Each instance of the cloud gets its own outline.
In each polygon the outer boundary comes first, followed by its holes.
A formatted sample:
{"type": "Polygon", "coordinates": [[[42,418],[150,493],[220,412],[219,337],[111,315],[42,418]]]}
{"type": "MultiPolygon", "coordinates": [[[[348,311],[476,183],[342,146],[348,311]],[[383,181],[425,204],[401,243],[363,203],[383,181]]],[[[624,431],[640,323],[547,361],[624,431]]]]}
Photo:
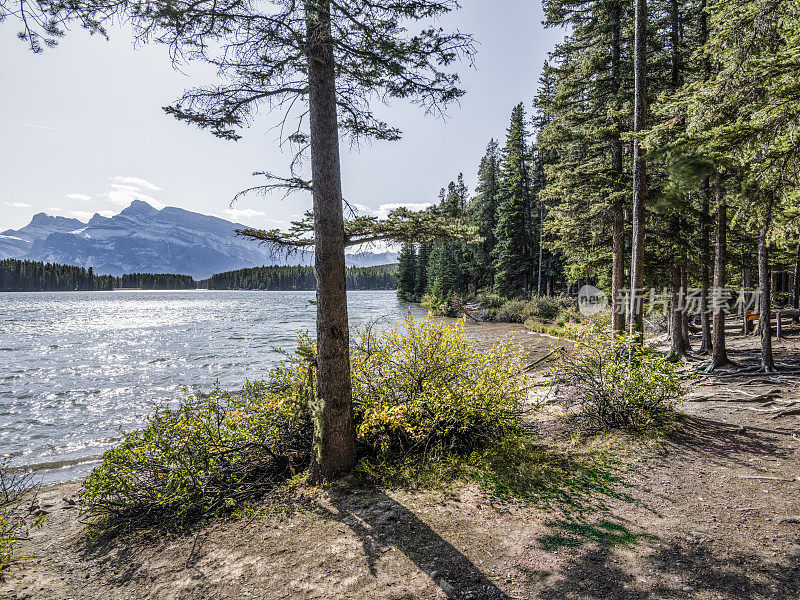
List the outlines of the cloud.
{"type": "Polygon", "coordinates": [[[4,204],[10,207],[19,208],[32,208],[32,205],[22,202],[13,202],[5,201],[4,204]]]}
{"type": "MultiPolygon", "coordinates": [[[[166,205],[154,197],[153,193],[162,189],[145,178],[125,176],[108,177],[107,191],[94,195],[73,192],[62,195],[65,199],[84,202],[109,202],[124,208],[128,206],[135,200],[140,200],[146,202],[158,210],[163,209],[166,205]]],[[[98,214],[105,215],[102,210],[98,214]]],[[[77,211],[83,213],[87,211],[77,211]]]]}
{"type": "Polygon", "coordinates": [[[370,214],[374,211],[367,206],[363,204],[357,203],[349,203],[349,206],[360,213],[363,213],[370,214]]]}
{"type": "Polygon", "coordinates": [[[386,218],[392,210],[403,207],[415,212],[424,210],[432,205],[432,203],[425,202],[427,203],[394,203],[384,204],[379,207],[375,213],[379,218],[386,218]]]}
{"type": "Polygon", "coordinates": [[[234,218],[248,218],[263,217],[267,217],[267,213],[260,211],[252,209],[235,209],[229,208],[222,211],[228,216],[234,218]]]}
{"type": "Polygon", "coordinates": [[[288,225],[288,222],[274,219],[269,217],[267,212],[251,209],[240,209],[228,208],[223,211],[225,216],[223,218],[238,220],[255,220],[262,225],[267,224],[273,226],[281,226],[288,225]]]}
{"type": "Polygon", "coordinates": [[[161,188],[143,178],[115,176],[110,178],[111,184],[121,184],[126,186],[130,186],[151,191],[161,191],[161,188]]]}
{"type": "Polygon", "coordinates": [[[42,125],[25,123],[17,122],[15,124],[20,126],[39,129],[50,130],[54,130],[54,128],[52,127],[42,125]]]}
{"type": "Polygon", "coordinates": [[[140,200],[148,203],[155,208],[160,210],[166,205],[152,196],[143,192],[137,186],[117,183],[110,183],[110,190],[101,195],[107,200],[122,207],[126,207],[136,200],[140,200]]]}

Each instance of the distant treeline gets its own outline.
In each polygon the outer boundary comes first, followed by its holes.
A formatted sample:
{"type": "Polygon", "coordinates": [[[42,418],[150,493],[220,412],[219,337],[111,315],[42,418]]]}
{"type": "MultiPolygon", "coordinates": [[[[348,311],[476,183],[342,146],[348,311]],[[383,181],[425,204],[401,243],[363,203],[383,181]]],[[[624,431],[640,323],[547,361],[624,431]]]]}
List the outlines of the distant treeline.
{"type": "MultiPolygon", "coordinates": [[[[303,291],[315,290],[316,284],[313,268],[300,266],[286,267],[269,266],[244,269],[213,275],[210,279],[200,282],[202,286],[217,290],[229,290],[242,289],[246,290],[303,291]]],[[[346,273],[348,290],[397,290],[397,265],[383,265],[372,267],[350,267],[346,273]]]]}
{"type": "MultiPolygon", "coordinates": [[[[116,277],[105,275],[95,275],[92,268],[85,269],[80,267],[11,259],[0,260],[0,291],[109,291],[115,289],[178,290],[202,288],[221,290],[243,289],[250,290],[315,290],[315,279],[313,267],[260,267],[217,274],[206,280],[198,282],[187,275],[136,273],[116,277]]],[[[397,265],[386,265],[374,267],[347,268],[347,287],[351,290],[393,290],[397,288],[397,265]]]]}
{"type": "Polygon", "coordinates": [[[30,261],[23,261],[12,259],[0,260],[0,291],[75,291],[112,290],[114,286],[114,277],[94,275],[92,268],[86,269],[79,267],[30,261]]]}
{"type": "Polygon", "coordinates": [[[185,290],[196,289],[198,286],[196,281],[190,275],[163,274],[136,273],[132,274],[125,274],[120,277],[114,278],[114,288],[130,289],[161,290],[185,290]]]}

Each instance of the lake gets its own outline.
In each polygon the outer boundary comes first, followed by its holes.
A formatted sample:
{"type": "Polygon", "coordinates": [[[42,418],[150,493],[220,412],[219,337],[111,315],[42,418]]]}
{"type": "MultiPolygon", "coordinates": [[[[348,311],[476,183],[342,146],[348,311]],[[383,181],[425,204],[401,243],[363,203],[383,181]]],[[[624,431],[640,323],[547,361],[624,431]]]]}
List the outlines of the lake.
{"type": "MultiPolygon", "coordinates": [[[[109,292],[0,293],[0,456],[10,457],[12,466],[34,467],[45,484],[78,478],[88,473],[103,452],[120,439],[120,430],[128,431],[139,426],[158,402],[178,400],[198,391],[210,391],[216,382],[225,389],[239,389],[245,380],[263,378],[280,357],[274,348],[293,349],[299,331],[314,331],[314,292],[197,291],[181,292],[114,291],[109,292]]],[[[376,319],[389,326],[401,322],[408,311],[422,316],[420,307],[400,302],[393,291],[349,292],[351,328],[376,319]]]]}

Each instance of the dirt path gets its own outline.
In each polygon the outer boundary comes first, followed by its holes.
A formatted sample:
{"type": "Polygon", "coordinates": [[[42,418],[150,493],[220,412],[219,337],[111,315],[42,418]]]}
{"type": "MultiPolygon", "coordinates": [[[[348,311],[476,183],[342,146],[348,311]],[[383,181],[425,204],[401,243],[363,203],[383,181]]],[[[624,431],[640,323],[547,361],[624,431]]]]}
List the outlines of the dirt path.
{"type": "Polygon", "coordinates": [[[394,599],[440,598],[505,599],[721,599],[800,598],[800,416],[772,417],[785,401],[800,400],[800,379],[769,376],[764,381],[741,378],[707,379],[682,408],[681,425],[666,440],[641,445],[617,444],[611,452],[616,461],[599,463],[595,474],[583,480],[581,493],[525,502],[498,501],[471,484],[450,492],[379,491],[348,483],[327,491],[299,490],[286,508],[259,512],[245,520],[220,523],[190,536],[147,537],[92,546],[83,544],[77,510],[66,501],[77,491],[74,483],[45,490],[41,498],[47,522],[23,548],[29,558],[10,569],[0,587],[0,598],[68,599],[359,598],[394,599]],[[751,399],[772,392],[770,398],[751,399]]]}

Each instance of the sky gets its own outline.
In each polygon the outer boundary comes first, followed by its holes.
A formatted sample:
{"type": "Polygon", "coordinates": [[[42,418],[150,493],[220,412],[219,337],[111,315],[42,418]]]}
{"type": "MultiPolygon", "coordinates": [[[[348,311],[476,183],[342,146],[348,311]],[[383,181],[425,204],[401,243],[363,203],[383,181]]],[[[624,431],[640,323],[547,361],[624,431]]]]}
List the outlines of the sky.
{"type": "MultiPolygon", "coordinates": [[[[288,175],[292,152],[278,144],[278,115],[262,114],[237,143],[217,139],[207,132],[178,122],[161,110],[181,95],[184,89],[214,81],[214,73],[205,65],[189,65],[175,71],[163,46],[132,46],[130,32],[112,28],[109,41],[77,29],[69,32],[56,47],[34,56],[16,37],[16,23],[8,19],[0,25],[0,85],[6,92],[0,95],[0,230],[23,227],[37,211],[87,220],[95,213],[114,215],[136,198],[158,207],[175,206],[258,227],[281,228],[310,208],[310,196],[296,194],[285,199],[280,192],[268,197],[252,195],[231,204],[235,193],[262,182],[251,174],[258,170],[288,175]]],[[[541,3],[530,0],[462,0],[463,8],[442,24],[474,34],[478,43],[475,69],[464,63],[458,67],[467,95],[441,119],[424,115],[420,108],[401,101],[379,110],[381,117],[404,131],[400,142],[375,142],[354,150],[343,144],[343,193],[348,202],[371,214],[383,214],[399,204],[417,208],[436,201],[439,189],[462,173],[473,190],[479,161],[490,138],[504,138],[512,108],[521,101],[530,110],[544,59],[562,34],[542,27],[541,3]]]]}

